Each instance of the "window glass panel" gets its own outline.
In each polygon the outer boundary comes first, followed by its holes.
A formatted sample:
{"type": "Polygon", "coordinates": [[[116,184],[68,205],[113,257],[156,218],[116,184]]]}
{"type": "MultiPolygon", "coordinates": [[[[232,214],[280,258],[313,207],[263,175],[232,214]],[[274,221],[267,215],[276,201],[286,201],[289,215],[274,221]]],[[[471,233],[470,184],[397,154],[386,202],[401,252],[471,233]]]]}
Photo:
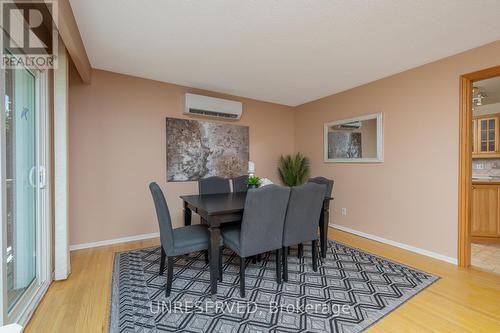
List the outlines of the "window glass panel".
{"type": "Polygon", "coordinates": [[[6,152],[6,207],[7,225],[6,246],[5,250],[7,270],[7,304],[10,311],[34,280],[36,275],[36,188],[35,184],[36,158],[36,140],[35,87],[35,78],[28,70],[21,68],[5,69],[5,98],[4,102],[5,116],[6,152]]]}

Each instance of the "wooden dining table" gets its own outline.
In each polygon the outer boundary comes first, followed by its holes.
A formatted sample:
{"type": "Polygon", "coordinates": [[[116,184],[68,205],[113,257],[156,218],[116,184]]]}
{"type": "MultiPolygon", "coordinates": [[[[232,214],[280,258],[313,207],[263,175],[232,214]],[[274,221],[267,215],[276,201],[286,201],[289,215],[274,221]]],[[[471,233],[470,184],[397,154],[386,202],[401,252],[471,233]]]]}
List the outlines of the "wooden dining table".
{"type": "MultiPolygon", "coordinates": [[[[179,197],[183,200],[184,214],[184,225],[191,225],[193,211],[200,216],[202,223],[207,224],[210,234],[210,250],[211,254],[210,265],[210,289],[212,298],[215,298],[217,293],[217,283],[219,276],[219,262],[220,228],[223,224],[242,220],[246,197],[246,192],[235,192],[231,193],[196,195],[185,195],[179,197]]],[[[325,258],[327,249],[327,237],[329,217],[329,206],[332,198],[325,197],[322,210],[319,221],[321,257],[325,258]]]]}

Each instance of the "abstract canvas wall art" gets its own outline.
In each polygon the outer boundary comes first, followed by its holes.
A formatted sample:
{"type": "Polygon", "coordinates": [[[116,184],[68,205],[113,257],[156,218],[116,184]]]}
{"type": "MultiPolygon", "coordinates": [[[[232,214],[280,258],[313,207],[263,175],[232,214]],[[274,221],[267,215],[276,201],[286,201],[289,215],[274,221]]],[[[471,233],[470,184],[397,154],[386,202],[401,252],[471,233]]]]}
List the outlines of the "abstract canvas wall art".
{"type": "Polygon", "coordinates": [[[167,167],[167,181],[194,181],[211,176],[218,176],[230,178],[242,175],[247,173],[249,157],[249,128],[245,126],[184,119],[170,118],[166,117],[167,167]]]}
{"type": "Polygon", "coordinates": [[[328,135],[329,150],[328,151],[328,158],[362,158],[362,142],[361,133],[357,132],[338,131],[336,132],[329,132],[328,135]]]}

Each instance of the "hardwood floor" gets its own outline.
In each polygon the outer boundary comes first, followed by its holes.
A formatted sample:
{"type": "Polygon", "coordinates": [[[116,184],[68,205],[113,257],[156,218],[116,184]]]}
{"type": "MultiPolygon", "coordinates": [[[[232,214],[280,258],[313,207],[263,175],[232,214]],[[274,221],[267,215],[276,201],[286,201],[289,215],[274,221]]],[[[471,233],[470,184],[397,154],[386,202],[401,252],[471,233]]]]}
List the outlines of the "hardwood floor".
{"type": "Polygon", "coordinates": [[[71,274],[67,280],[53,282],[26,328],[24,332],[43,333],[61,333],[80,332],[91,333],[108,331],[109,306],[110,290],[114,253],[139,248],[154,246],[159,244],[159,239],[152,239],[82,250],[71,252],[71,274]]]}
{"type": "MultiPolygon", "coordinates": [[[[440,276],[440,280],[402,305],[367,331],[372,332],[500,332],[500,276],[472,269],[468,270],[437,260],[336,230],[329,229],[329,238],[333,239],[370,252],[440,276]]],[[[71,252],[72,272],[68,280],[53,283],[32,318],[25,331],[38,333],[53,332],[107,332],[113,253],[131,249],[159,245],[159,240],[155,239],[71,252]]]]}

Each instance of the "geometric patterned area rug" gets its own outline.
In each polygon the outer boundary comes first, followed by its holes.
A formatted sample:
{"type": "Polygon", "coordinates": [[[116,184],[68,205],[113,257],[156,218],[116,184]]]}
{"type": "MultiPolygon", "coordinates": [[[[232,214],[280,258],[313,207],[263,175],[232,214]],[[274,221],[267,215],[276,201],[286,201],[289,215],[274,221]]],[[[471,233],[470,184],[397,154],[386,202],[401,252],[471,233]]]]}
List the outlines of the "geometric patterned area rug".
{"type": "Polygon", "coordinates": [[[162,277],[158,275],[160,256],[160,247],[135,250],[115,254],[111,297],[110,332],[333,332],[360,332],[372,325],[437,280],[436,276],[334,241],[329,241],[327,256],[319,266],[317,272],[312,271],[311,246],[304,243],[304,257],[299,261],[293,248],[288,258],[289,281],[278,286],[275,275],[275,255],[266,254],[260,262],[253,264],[250,260],[246,269],[246,298],[240,298],[238,259],[230,250],[225,249],[223,264],[223,282],[219,282],[217,300],[213,303],[209,294],[209,271],[201,252],[176,258],[174,262],[174,278],[170,297],[165,298],[166,271],[162,277]]]}

